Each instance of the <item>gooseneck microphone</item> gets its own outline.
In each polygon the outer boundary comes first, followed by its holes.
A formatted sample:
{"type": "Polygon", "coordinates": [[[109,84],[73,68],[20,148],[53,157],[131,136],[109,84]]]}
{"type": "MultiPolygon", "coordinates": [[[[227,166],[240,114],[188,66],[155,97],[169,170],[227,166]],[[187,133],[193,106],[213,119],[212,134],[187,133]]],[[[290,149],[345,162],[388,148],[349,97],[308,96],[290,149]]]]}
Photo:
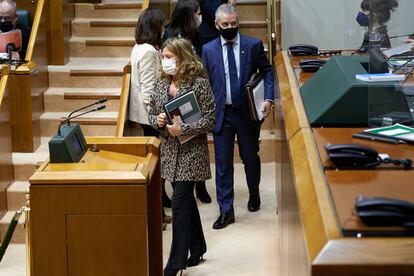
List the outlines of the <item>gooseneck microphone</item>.
{"type": "Polygon", "coordinates": [[[91,107],[91,106],[103,103],[107,101],[107,98],[102,98],[100,99],[94,103],[88,105],[80,108],[74,111],[73,111],[70,113],[65,121],[67,121],[67,124],[69,127],[70,123],[70,119],[73,114],[87,108],[91,107]]]}
{"type": "Polygon", "coordinates": [[[93,103],[86,106],[80,108],[76,110],[71,112],[65,120],[61,121],[58,127],[58,131],[57,132],[58,136],[62,136],[61,133],[61,126],[66,123],[68,127],[69,125],[70,127],[70,119],[78,117],[86,114],[92,112],[104,109],[105,107],[105,105],[100,106],[94,109],[84,112],[73,117],[71,116],[75,113],[87,108],[91,107],[91,106],[103,103],[107,101],[107,98],[102,98],[97,101],[93,103]]]}
{"type": "Polygon", "coordinates": [[[16,49],[16,45],[13,43],[8,43],[6,47],[6,49],[8,56],[8,63],[11,64],[12,64],[12,55],[13,51],[17,50],[16,49]]]}

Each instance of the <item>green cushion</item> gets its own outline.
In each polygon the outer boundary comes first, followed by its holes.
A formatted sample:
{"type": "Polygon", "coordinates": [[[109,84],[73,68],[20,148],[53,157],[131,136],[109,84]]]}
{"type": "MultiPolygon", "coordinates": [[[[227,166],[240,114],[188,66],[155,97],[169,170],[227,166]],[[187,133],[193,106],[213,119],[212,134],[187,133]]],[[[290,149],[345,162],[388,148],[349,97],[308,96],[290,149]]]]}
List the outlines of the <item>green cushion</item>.
{"type": "Polygon", "coordinates": [[[19,10],[18,8],[17,12],[18,18],[18,23],[27,27],[28,28],[30,28],[31,25],[30,20],[30,15],[28,11],[26,10],[19,10]]]}

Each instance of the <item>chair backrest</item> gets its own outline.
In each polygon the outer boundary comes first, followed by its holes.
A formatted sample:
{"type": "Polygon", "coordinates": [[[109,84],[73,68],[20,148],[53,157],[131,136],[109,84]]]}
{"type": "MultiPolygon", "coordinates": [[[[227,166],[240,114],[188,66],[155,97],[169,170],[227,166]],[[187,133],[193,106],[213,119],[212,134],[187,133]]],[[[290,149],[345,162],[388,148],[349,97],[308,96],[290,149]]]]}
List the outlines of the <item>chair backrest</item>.
{"type": "Polygon", "coordinates": [[[27,10],[23,10],[19,9],[17,11],[18,18],[18,22],[20,25],[24,25],[26,27],[30,29],[31,25],[30,16],[29,12],[27,10]]]}

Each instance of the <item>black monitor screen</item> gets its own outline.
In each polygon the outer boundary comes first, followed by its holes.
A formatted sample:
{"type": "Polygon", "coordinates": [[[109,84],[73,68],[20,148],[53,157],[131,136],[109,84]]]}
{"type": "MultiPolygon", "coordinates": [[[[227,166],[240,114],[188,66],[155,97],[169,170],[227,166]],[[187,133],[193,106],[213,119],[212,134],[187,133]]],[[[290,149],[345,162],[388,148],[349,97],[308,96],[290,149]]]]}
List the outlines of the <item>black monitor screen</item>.
{"type": "Polygon", "coordinates": [[[72,146],[72,148],[75,152],[74,153],[79,156],[80,155],[81,155],[83,151],[82,148],[80,140],[76,132],[75,132],[73,136],[70,138],[70,142],[72,146]]]}

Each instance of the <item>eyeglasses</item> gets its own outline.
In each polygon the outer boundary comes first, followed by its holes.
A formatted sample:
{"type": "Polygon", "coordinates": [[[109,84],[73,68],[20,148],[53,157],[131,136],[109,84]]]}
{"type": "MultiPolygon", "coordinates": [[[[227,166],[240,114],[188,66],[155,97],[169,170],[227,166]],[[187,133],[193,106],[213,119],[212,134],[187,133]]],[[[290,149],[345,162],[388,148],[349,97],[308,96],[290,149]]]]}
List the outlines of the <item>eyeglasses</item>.
{"type": "Polygon", "coordinates": [[[12,21],[17,17],[15,16],[0,16],[0,22],[8,22],[12,21]]]}

